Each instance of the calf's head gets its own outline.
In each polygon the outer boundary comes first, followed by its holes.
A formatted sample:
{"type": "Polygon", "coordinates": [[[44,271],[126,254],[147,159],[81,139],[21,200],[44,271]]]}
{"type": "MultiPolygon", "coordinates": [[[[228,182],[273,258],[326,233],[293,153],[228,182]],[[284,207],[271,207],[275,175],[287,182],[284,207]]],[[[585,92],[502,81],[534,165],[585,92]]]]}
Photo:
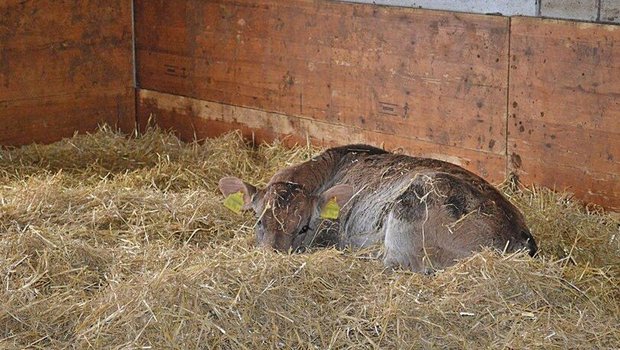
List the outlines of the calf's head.
{"type": "Polygon", "coordinates": [[[336,185],[318,194],[311,193],[301,184],[290,182],[277,182],[271,183],[263,190],[234,177],[226,177],[219,180],[219,189],[225,197],[235,196],[239,198],[238,209],[243,210],[253,209],[257,218],[255,228],[257,245],[266,248],[271,248],[281,251],[294,251],[312,245],[316,236],[324,227],[324,220],[338,218],[340,208],[347,203],[354,193],[352,186],[342,184],[336,185]]]}

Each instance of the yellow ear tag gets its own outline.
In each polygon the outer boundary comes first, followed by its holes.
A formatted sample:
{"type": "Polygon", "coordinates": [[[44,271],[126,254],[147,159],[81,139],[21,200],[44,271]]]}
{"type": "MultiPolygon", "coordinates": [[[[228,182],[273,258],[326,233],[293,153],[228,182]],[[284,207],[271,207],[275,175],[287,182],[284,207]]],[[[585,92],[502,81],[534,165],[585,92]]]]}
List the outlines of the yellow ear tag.
{"type": "Polygon", "coordinates": [[[242,191],[235,193],[234,193],[227,196],[223,203],[225,207],[238,214],[240,214],[243,207],[245,203],[244,199],[244,195],[242,191]]]}
{"type": "Polygon", "coordinates": [[[340,211],[340,207],[337,202],[335,197],[328,201],[328,202],[323,208],[320,214],[321,219],[330,219],[334,220],[338,218],[339,216],[340,211]]]}

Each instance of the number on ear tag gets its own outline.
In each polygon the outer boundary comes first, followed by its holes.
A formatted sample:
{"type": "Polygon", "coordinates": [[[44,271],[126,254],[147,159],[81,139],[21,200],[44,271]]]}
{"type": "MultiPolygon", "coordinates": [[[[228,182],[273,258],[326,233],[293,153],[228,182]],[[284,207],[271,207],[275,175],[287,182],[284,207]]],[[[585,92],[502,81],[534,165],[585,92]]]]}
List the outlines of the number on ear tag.
{"type": "Polygon", "coordinates": [[[323,219],[330,219],[334,220],[338,218],[339,216],[340,211],[340,207],[337,202],[335,197],[330,200],[326,204],[323,208],[319,216],[323,219]]]}
{"type": "Polygon", "coordinates": [[[239,191],[241,192],[234,193],[227,196],[223,203],[225,207],[238,214],[240,214],[245,202],[244,200],[244,196],[243,192],[239,191]]]}

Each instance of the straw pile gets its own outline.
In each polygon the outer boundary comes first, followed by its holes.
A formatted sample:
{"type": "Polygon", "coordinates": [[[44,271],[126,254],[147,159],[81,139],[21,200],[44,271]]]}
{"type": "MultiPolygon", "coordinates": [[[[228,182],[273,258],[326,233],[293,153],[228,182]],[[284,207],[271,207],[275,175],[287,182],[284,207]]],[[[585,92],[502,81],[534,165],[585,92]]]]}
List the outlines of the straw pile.
{"type": "Polygon", "coordinates": [[[0,348],[175,348],[180,349],[213,348],[235,349],[286,348],[620,348],[620,241],[618,220],[592,207],[584,207],[569,196],[538,188],[519,189],[513,184],[502,185],[506,194],[524,211],[542,251],[536,260],[521,254],[502,256],[488,250],[431,277],[401,271],[385,272],[381,263],[364,252],[317,250],[292,256],[253,249],[252,213],[236,216],[222,207],[216,183],[221,176],[235,175],[263,185],[276,169],[306,159],[318,151],[309,147],[286,149],[277,143],[251,148],[235,133],[200,144],[183,144],[171,135],[154,129],[137,138],[126,138],[105,128],[94,135],[77,136],[55,144],[0,151],[0,348]]]}

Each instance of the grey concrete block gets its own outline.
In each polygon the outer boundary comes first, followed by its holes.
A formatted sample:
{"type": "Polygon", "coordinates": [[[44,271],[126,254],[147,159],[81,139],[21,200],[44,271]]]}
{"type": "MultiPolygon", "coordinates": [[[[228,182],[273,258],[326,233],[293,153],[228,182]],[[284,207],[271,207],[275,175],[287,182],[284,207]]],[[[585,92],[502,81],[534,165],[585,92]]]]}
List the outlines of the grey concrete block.
{"type": "Polygon", "coordinates": [[[546,17],[570,19],[593,21],[597,21],[599,0],[541,0],[540,15],[546,17]]]}
{"type": "Polygon", "coordinates": [[[600,19],[601,22],[607,22],[620,23],[620,0],[601,0],[600,19]]]}
{"type": "Polygon", "coordinates": [[[500,13],[506,16],[518,15],[535,16],[537,13],[537,0],[500,0],[496,1],[480,0],[344,0],[348,2],[365,3],[381,5],[387,5],[431,9],[456,11],[461,12],[484,13],[500,13]]]}

